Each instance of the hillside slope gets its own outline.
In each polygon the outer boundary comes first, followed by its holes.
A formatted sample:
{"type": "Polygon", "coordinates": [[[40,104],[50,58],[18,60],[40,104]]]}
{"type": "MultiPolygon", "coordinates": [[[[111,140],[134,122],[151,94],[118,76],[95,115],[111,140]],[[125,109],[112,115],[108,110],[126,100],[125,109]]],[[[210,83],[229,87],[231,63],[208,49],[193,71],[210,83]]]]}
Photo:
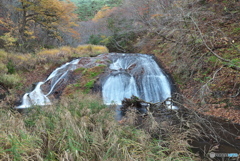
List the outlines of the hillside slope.
{"type": "MultiPolygon", "coordinates": [[[[189,20],[185,27],[181,28],[180,27],[169,36],[163,35],[152,35],[141,38],[149,40],[139,51],[145,53],[151,53],[156,54],[164,66],[172,75],[179,89],[180,94],[182,94],[185,100],[185,106],[196,110],[207,115],[211,115],[238,123],[240,123],[240,26],[240,2],[226,1],[203,1],[192,6],[189,6],[189,10],[194,8],[198,10],[195,16],[189,17],[189,20]],[[188,30],[187,32],[182,31],[184,28],[188,30]]],[[[172,29],[177,29],[170,25],[172,29]]]]}

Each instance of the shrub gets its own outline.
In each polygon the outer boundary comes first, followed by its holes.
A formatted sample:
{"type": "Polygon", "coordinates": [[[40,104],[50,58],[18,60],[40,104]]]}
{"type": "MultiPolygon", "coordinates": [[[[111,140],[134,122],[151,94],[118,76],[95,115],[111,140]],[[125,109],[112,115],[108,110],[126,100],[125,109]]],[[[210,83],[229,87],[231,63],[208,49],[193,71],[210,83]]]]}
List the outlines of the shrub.
{"type": "Polygon", "coordinates": [[[100,35],[91,35],[88,42],[89,44],[98,45],[103,45],[103,43],[101,42],[103,39],[104,38],[100,35]]]}
{"type": "Polygon", "coordinates": [[[15,68],[13,63],[12,60],[9,60],[7,64],[8,73],[10,74],[14,74],[15,72],[15,68]]]}
{"type": "Polygon", "coordinates": [[[8,60],[8,68],[10,71],[10,73],[14,73],[14,70],[18,70],[18,71],[22,70],[26,70],[28,71],[35,68],[36,64],[37,64],[37,60],[35,56],[31,54],[17,54],[9,53],[8,60]]]}
{"type": "Polygon", "coordinates": [[[65,61],[68,60],[71,55],[71,49],[67,47],[61,47],[63,48],[56,49],[52,49],[40,51],[41,52],[37,53],[38,61],[41,63],[51,63],[60,64],[65,61]]]}
{"type": "Polygon", "coordinates": [[[4,42],[4,47],[7,49],[13,49],[11,48],[15,47],[16,44],[15,44],[17,40],[17,39],[12,36],[10,32],[6,33],[2,36],[0,36],[0,40],[1,38],[4,42]]]}
{"type": "Polygon", "coordinates": [[[100,54],[107,53],[110,51],[104,46],[98,45],[93,45],[87,44],[89,45],[81,45],[76,48],[75,51],[76,54],[82,57],[85,56],[96,56],[100,54]]]}
{"type": "Polygon", "coordinates": [[[17,74],[3,74],[2,76],[1,74],[0,81],[0,82],[6,86],[6,87],[13,88],[17,87],[21,84],[22,80],[22,78],[17,74]]]}
{"type": "Polygon", "coordinates": [[[8,72],[8,69],[6,65],[7,61],[7,54],[8,56],[7,52],[3,51],[5,50],[0,50],[0,74],[3,74],[8,72]]]}
{"type": "Polygon", "coordinates": [[[0,63],[0,73],[1,75],[7,73],[8,71],[7,67],[6,66],[6,65],[1,62],[0,63]]]}
{"type": "Polygon", "coordinates": [[[37,55],[40,57],[47,58],[53,58],[57,56],[59,56],[57,55],[61,52],[60,51],[59,49],[46,49],[48,50],[44,50],[40,51],[37,55]]]}
{"type": "Polygon", "coordinates": [[[67,55],[71,55],[72,53],[73,52],[71,47],[67,46],[64,46],[60,48],[60,50],[63,54],[67,55]]]}
{"type": "Polygon", "coordinates": [[[8,55],[6,51],[5,53],[5,51],[0,49],[0,61],[6,61],[7,59],[7,55],[8,55]]]}

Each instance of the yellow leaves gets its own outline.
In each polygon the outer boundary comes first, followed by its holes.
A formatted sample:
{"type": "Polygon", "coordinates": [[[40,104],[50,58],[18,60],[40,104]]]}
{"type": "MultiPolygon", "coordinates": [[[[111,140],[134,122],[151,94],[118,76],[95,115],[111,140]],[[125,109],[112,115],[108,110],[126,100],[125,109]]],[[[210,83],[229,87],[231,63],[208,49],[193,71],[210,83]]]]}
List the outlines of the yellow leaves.
{"type": "Polygon", "coordinates": [[[56,0],[18,0],[20,1],[22,6],[18,8],[15,8],[16,11],[24,13],[23,15],[23,19],[19,21],[21,23],[17,26],[20,26],[22,32],[24,29],[24,35],[26,40],[31,39],[36,39],[35,32],[38,31],[32,28],[34,24],[46,30],[49,30],[50,35],[60,40],[62,39],[59,33],[62,32],[72,33],[73,31],[72,27],[76,27],[78,25],[74,22],[77,18],[77,15],[73,13],[76,8],[76,6],[71,2],[67,0],[66,1],[56,0]]]}
{"type": "MultiPolygon", "coordinates": [[[[72,3],[68,1],[49,0],[42,0],[40,4],[41,8],[44,8],[44,12],[41,13],[43,14],[42,16],[49,20],[47,25],[56,27],[61,30],[61,31],[66,32],[66,31],[71,33],[76,34],[75,30],[72,29],[72,27],[74,27],[79,26],[74,22],[77,18],[77,15],[73,13],[76,8],[76,6],[72,3]]],[[[61,39],[61,37],[56,34],[55,34],[58,39],[61,39]]]]}
{"type": "Polygon", "coordinates": [[[112,9],[110,7],[106,6],[105,6],[100,10],[99,10],[92,20],[96,22],[97,21],[100,19],[101,19],[110,15],[112,11],[112,9]]]}
{"type": "Polygon", "coordinates": [[[6,33],[2,36],[0,36],[0,39],[4,40],[5,44],[5,46],[9,47],[14,45],[14,43],[18,40],[12,36],[10,32],[9,32],[7,33],[6,33]]]}
{"type": "Polygon", "coordinates": [[[1,18],[0,16],[0,28],[2,25],[2,29],[1,27],[0,29],[4,31],[4,30],[7,31],[5,30],[10,30],[14,29],[14,25],[15,25],[13,21],[10,19],[10,15],[5,16],[7,17],[1,18]]]}
{"type": "Polygon", "coordinates": [[[33,35],[35,33],[32,31],[27,31],[29,30],[23,32],[28,35],[33,35]]]}
{"type": "Polygon", "coordinates": [[[77,27],[79,25],[74,22],[70,22],[69,25],[71,27],[77,27]]]}
{"type": "Polygon", "coordinates": [[[0,25],[6,26],[5,25],[7,24],[2,20],[0,18],[0,25]]]}

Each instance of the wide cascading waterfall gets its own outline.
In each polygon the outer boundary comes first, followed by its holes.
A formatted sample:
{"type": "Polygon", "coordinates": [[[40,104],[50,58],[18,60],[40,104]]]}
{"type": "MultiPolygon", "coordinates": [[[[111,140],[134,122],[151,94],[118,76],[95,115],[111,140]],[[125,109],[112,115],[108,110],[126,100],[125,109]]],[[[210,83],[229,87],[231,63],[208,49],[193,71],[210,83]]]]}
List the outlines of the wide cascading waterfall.
{"type": "MultiPolygon", "coordinates": [[[[153,55],[137,54],[112,54],[112,63],[109,68],[110,68],[110,74],[106,78],[104,82],[102,87],[102,91],[103,99],[105,104],[116,104],[121,105],[122,100],[125,98],[129,98],[134,95],[148,102],[153,102],[153,103],[165,101],[166,99],[171,98],[171,85],[167,76],[162,70],[159,66],[154,59],[153,55]]],[[[172,109],[177,109],[177,107],[172,105],[172,103],[167,101],[167,105],[172,109]]]]}
{"type": "Polygon", "coordinates": [[[52,93],[55,89],[57,84],[61,83],[67,76],[69,72],[75,70],[80,59],[76,59],[63,65],[60,67],[54,70],[44,82],[39,82],[34,89],[34,90],[29,93],[24,94],[23,98],[22,99],[22,104],[14,108],[18,109],[22,109],[31,107],[34,105],[41,105],[39,106],[47,105],[51,105],[51,102],[47,96],[52,93]],[[47,84],[51,84],[46,86],[48,86],[47,94],[44,94],[44,93],[41,88],[44,84],[45,86],[47,84]]]}
{"type": "MultiPolygon", "coordinates": [[[[49,105],[52,103],[48,96],[53,95],[56,99],[56,96],[60,95],[62,90],[70,83],[74,83],[74,79],[80,79],[81,82],[81,76],[75,76],[71,73],[78,68],[92,68],[97,67],[100,65],[109,66],[105,73],[102,73],[101,80],[102,90],[102,94],[104,103],[108,105],[113,104],[121,105],[124,98],[130,98],[133,96],[140,98],[148,102],[152,102],[153,103],[165,101],[166,99],[171,98],[172,93],[171,86],[168,77],[159,66],[156,62],[153,55],[139,54],[130,54],[112,53],[107,54],[102,54],[96,57],[88,57],[76,59],[63,65],[52,72],[45,81],[39,82],[31,92],[25,94],[22,99],[22,104],[14,108],[20,109],[32,107],[34,105],[49,105]]],[[[170,101],[166,101],[166,104],[172,109],[176,108],[170,101]]]]}

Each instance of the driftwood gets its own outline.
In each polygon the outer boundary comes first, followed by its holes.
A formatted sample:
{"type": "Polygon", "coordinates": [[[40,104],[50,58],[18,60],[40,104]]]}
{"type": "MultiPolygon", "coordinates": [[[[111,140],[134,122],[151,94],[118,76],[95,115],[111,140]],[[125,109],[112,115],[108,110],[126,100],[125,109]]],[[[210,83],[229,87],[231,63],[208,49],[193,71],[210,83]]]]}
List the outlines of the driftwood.
{"type": "Polygon", "coordinates": [[[152,111],[150,112],[156,111],[154,112],[161,110],[166,110],[167,108],[166,102],[171,102],[171,103],[173,102],[171,97],[167,98],[166,100],[162,102],[158,102],[154,103],[152,102],[148,102],[139,98],[135,96],[130,97],[132,98],[126,98],[122,101],[122,105],[121,109],[122,111],[126,111],[128,107],[129,108],[135,108],[137,109],[144,108],[148,111],[152,111]]]}

